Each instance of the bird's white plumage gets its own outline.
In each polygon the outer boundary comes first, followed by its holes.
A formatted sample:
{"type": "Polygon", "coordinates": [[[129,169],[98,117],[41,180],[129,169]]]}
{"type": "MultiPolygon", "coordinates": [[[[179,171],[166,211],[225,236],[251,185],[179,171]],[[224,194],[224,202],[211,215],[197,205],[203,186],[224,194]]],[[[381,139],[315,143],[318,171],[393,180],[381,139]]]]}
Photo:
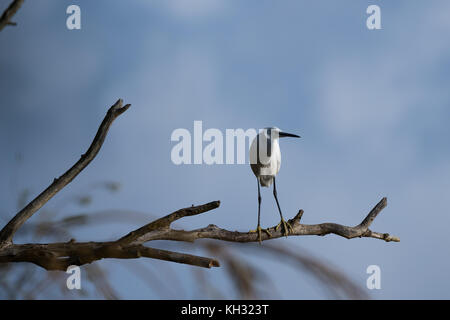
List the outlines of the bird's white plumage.
{"type": "Polygon", "coordinates": [[[263,230],[270,236],[270,232],[266,229],[262,229],[260,225],[260,212],[261,202],[260,185],[264,187],[268,187],[273,184],[273,193],[280,215],[281,220],[279,225],[275,229],[282,225],[284,232],[286,236],[293,230],[290,224],[284,220],[278,200],[276,188],[276,180],[275,178],[280,169],[281,161],[281,153],[279,143],[279,137],[293,137],[300,138],[300,136],[294,134],[283,132],[278,128],[273,127],[271,128],[266,128],[258,134],[252,142],[249,152],[251,168],[258,181],[258,222],[257,229],[251,232],[257,232],[259,241],[261,243],[263,230]]]}
{"type": "Polygon", "coordinates": [[[279,173],[281,162],[281,153],[279,145],[279,139],[278,132],[281,131],[277,128],[269,128],[271,129],[266,129],[259,133],[252,142],[250,149],[250,164],[253,172],[263,187],[269,187],[272,183],[274,177],[279,173]],[[257,155],[259,150],[259,156],[257,155]]]}

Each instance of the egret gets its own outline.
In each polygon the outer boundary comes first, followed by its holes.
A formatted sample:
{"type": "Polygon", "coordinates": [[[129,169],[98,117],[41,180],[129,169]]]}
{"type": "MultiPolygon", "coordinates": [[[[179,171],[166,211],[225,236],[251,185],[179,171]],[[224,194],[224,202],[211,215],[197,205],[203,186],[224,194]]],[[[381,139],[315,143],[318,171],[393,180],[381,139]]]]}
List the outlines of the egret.
{"type": "Polygon", "coordinates": [[[278,127],[270,127],[262,130],[253,140],[250,149],[250,165],[253,172],[257,179],[258,193],[258,224],[256,230],[252,230],[249,232],[257,232],[259,241],[261,244],[261,231],[266,232],[270,237],[271,235],[267,229],[262,229],[260,225],[260,218],[261,198],[260,187],[269,187],[273,182],[273,193],[281,219],[280,223],[276,226],[275,231],[282,225],[285,236],[287,236],[292,228],[289,223],[284,220],[277,196],[276,183],[276,176],[280,170],[281,160],[281,153],[279,145],[279,138],[286,137],[291,137],[300,138],[300,136],[294,134],[283,132],[278,127]]]}

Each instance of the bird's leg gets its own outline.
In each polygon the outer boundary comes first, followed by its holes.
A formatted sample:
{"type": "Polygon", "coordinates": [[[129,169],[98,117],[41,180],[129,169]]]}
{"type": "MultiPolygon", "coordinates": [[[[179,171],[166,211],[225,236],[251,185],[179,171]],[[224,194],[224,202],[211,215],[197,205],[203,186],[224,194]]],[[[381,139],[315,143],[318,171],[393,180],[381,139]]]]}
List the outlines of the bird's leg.
{"type": "Polygon", "coordinates": [[[273,181],[274,181],[273,192],[280,215],[281,219],[280,223],[275,227],[275,230],[279,230],[277,229],[282,225],[283,225],[284,235],[287,237],[290,231],[293,232],[293,228],[292,227],[289,223],[284,220],[277,197],[276,184],[275,178],[274,176],[273,181]]]}
{"type": "Polygon", "coordinates": [[[257,229],[248,231],[251,233],[258,233],[258,240],[261,245],[262,241],[262,231],[263,231],[268,235],[269,239],[272,235],[269,231],[268,229],[264,229],[259,225],[258,224],[257,229]]]}
{"type": "Polygon", "coordinates": [[[261,198],[259,181],[257,178],[258,192],[258,222],[257,229],[255,230],[250,230],[250,232],[258,232],[258,238],[260,245],[262,240],[261,237],[261,231],[263,231],[267,233],[269,237],[271,237],[271,233],[266,229],[262,229],[260,225],[260,216],[261,198]]]}

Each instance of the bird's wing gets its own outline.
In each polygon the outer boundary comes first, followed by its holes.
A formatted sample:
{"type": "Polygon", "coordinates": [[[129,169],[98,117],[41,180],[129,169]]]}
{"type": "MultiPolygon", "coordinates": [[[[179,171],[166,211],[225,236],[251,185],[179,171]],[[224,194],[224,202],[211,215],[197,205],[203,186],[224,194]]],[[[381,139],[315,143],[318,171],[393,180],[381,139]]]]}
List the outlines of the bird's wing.
{"type": "Polygon", "coordinates": [[[281,164],[281,153],[280,148],[277,140],[275,144],[274,142],[274,147],[275,165],[275,171],[276,169],[275,176],[279,172],[281,164]]]}

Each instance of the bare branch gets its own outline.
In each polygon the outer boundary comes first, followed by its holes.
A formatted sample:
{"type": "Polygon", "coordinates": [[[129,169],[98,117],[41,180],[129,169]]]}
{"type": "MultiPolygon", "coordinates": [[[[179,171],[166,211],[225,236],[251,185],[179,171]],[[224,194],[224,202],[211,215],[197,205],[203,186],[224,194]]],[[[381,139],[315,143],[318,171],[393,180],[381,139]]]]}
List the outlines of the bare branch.
{"type": "Polygon", "coordinates": [[[7,247],[0,251],[0,263],[11,262],[30,262],[42,267],[47,270],[60,270],[64,271],[71,265],[82,265],[106,258],[129,259],[133,259],[143,257],[156,259],[174,262],[207,268],[218,267],[219,263],[217,260],[193,255],[158,249],[137,245],[127,246],[123,247],[116,242],[90,242],[76,243],[72,241],[65,243],[43,244],[14,244],[7,247]]]}
{"type": "MultiPolygon", "coordinates": [[[[202,205],[190,207],[178,210],[166,216],[144,226],[115,241],[107,242],[92,242],[76,243],[72,241],[67,243],[11,245],[0,251],[0,263],[13,262],[30,262],[38,265],[48,270],[64,270],[71,265],[82,265],[106,258],[130,259],[144,257],[175,262],[208,268],[220,266],[216,259],[196,256],[188,254],[156,249],[143,246],[143,243],[155,240],[168,240],[192,242],[198,239],[213,239],[234,242],[257,242],[258,238],[255,233],[224,230],[214,225],[190,231],[176,230],[169,228],[172,222],[187,216],[197,215],[214,209],[220,205],[219,200],[202,205]]],[[[303,213],[303,209],[289,222],[294,230],[288,236],[320,235],[335,234],[350,239],[357,237],[369,237],[388,241],[401,241],[398,237],[370,231],[369,227],[375,218],[388,203],[384,197],[369,213],[365,219],[357,226],[351,227],[333,223],[325,223],[313,225],[300,224],[300,219],[303,213]]],[[[279,238],[283,236],[281,231],[272,226],[269,230],[271,237],[264,233],[263,240],[279,238]]]]}
{"type": "Polygon", "coordinates": [[[58,178],[54,179],[53,183],[33,200],[14,217],[0,232],[0,249],[11,244],[12,244],[12,239],[16,231],[38,210],[56,194],[75,178],[95,157],[98,153],[106,137],[108,130],[115,119],[129,108],[130,104],[122,106],[123,102],[120,98],[108,111],[96,134],[95,138],[87,151],[68,171],[58,178]]]}
{"type": "Polygon", "coordinates": [[[181,209],[170,214],[164,217],[154,221],[136,230],[131,232],[127,235],[118,241],[123,244],[128,244],[134,242],[139,243],[143,243],[147,241],[146,237],[154,231],[162,231],[160,230],[170,231],[169,226],[170,228],[171,223],[177,220],[187,216],[197,215],[214,209],[220,207],[220,201],[214,201],[203,205],[190,207],[181,209]]]}
{"type": "MultiPolygon", "coordinates": [[[[120,240],[124,243],[139,244],[154,240],[168,240],[192,242],[198,239],[213,239],[234,242],[253,242],[258,241],[258,237],[257,233],[231,231],[220,228],[212,224],[204,228],[189,231],[181,230],[176,230],[169,228],[171,218],[174,213],[155,221],[161,226],[165,228],[148,228],[153,224],[151,223],[144,227],[132,232],[128,235],[120,240]]],[[[369,227],[375,218],[387,204],[387,199],[383,198],[370,212],[364,220],[359,225],[352,227],[342,225],[334,223],[324,223],[313,225],[300,224],[300,220],[303,214],[303,210],[300,210],[296,216],[292,219],[288,221],[294,230],[289,233],[289,236],[296,236],[315,235],[324,236],[328,234],[335,234],[350,239],[358,237],[368,237],[385,240],[387,242],[394,241],[399,243],[400,238],[383,233],[372,232],[369,227]]],[[[284,236],[282,230],[274,227],[268,229],[270,236],[266,233],[262,234],[262,240],[279,238],[284,236]]],[[[221,203],[217,201],[204,205],[209,207],[213,204],[218,206],[221,203]]],[[[177,211],[189,210],[188,208],[177,211]]]]}
{"type": "Polygon", "coordinates": [[[7,25],[11,25],[15,26],[17,24],[15,23],[10,21],[10,20],[15,14],[19,9],[24,1],[25,0],[14,0],[3,13],[1,17],[0,18],[0,31],[7,25]]]}
{"type": "MultiPolygon", "coordinates": [[[[192,265],[206,268],[219,267],[219,262],[214,259],[187,254],[147,247],[142,244],[154,240],[168,240],[192,242],[198,239],[213,239],[234,242],[258,242],[258,235],[254,232],[241,232],[222,229],[212,224],[204,228],[189,231],[172,229],[171,224],[179,219],[207,212],[220,207],[220,201],[215,201],[201,205],[180,209],[166,216],[149,223],[129,233],[116,241],[102,242],[91,242],[77,243],[73,240],[66,243],[36,244],[13,244],[12,239],[17,230],[39,209],[70,182],[95,158],[104,142],[108,131],[114,120],[129,108],[129,104],[122,106],[123,102],[120,98],[108,111],[96,134],[95,138],[87,151],[68,171],[58,178],[45,190],[21,210],[0,232],[0,263],[17,262],[30,262],[49,270],[66,270],[69,265],[83,265],[106,258],[129,259],[144,257],[192,265]]],[[[313,225],[300,224],[303,213],[303,209],[299,211],[295,217],[289,221],[291,228],[289,236],[319,235],[335,234],[350,239],[357,237],[368,237],[390,241],[400,241],[398,237],[383,233],[373,232],[369,228],[376,217],[387,206],[387,199],[383,198],[369,213],[359,225],[351,227],[333,223],[325,223],[313,225]]],[[[281,238],[284,234],[278,229],[272,226],[267,233],[262,233],[262,240],[281,238]]]]}

